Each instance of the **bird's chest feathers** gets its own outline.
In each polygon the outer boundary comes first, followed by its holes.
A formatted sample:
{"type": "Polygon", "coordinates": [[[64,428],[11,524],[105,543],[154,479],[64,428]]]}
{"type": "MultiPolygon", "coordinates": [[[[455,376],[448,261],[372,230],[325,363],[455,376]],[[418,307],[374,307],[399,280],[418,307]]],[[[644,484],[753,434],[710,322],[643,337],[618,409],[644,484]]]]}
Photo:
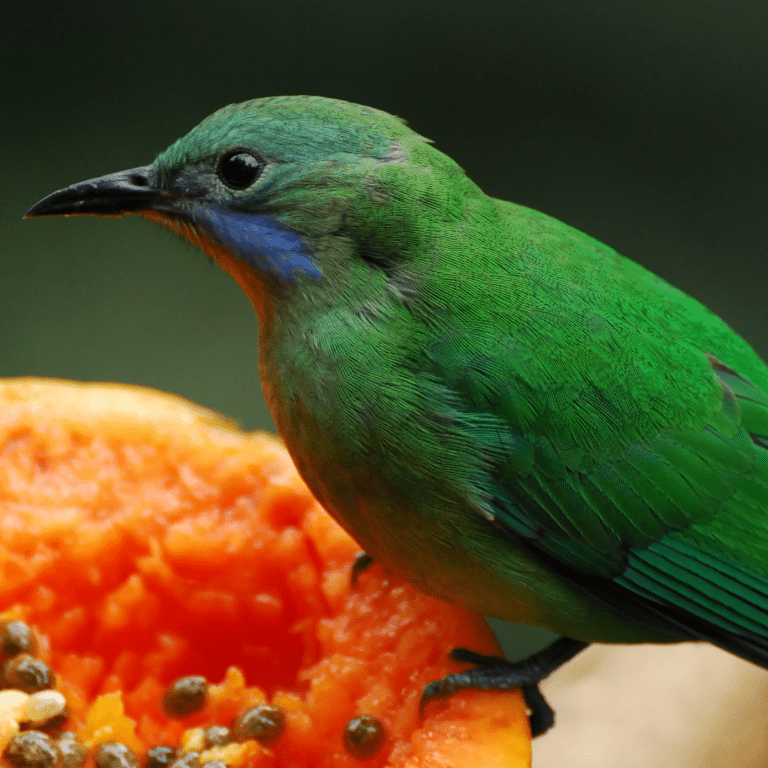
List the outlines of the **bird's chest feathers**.
{"type": "Polygon", "coordinates": [[[261,336],[261,373],[267,399],[279,428],[286,440],[302,442],[310,433],[322,438],[326,450],[354,455],[357,451],[371,451],[376,440],[384,439],[382,432],[389,428],[388,423],[399,409],[408,409],[413,380],[411,372],[403,362],[403,351],[383,329],[365,318],[353,307],[334,306],[307,316],[297,309],[280,315],[261,336]]]}
{"type": "Polygon", "coordinates": [[[278,428],[301,473],[317,497],[364,543],[367,511],[382,504],[407,510],[415,497],[437,511],[450,502],[463,503],[476,491],[484,453],[477,441],[477,430],[456,409],[449,393],[427,375],[419,328],[399,327],[398,322],[378,325],[354,309],[336,307],[308,322],[285,327],[266,339],[262,334],[261,371],[265,395],[278,428]]]}

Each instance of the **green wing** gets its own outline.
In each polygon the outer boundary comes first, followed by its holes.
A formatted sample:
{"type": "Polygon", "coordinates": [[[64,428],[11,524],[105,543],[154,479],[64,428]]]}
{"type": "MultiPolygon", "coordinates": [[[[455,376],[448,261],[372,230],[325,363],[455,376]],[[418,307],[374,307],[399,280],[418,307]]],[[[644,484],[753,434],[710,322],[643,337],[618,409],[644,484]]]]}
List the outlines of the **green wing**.
{"type": "Polygon", "coordinates": [[[648,441],[634,443],[596,462],[571,446],[563,448],[556,439],[539,434],[532,439],[514,435],[511,460],[496,465],[492,473],[490,502],[485,512],[502,530],[525,542],[565,576],[618,610],[628,611],[627,600],[641,603],[640,615],[654,612],[689,636],[706,639],[764,666],[768,665],[768,452],[768,396],[719,362],[712,359],[713,377],[722,390],[721,406],[699,429],[665,429],[648,441]]]}
{"type": "MultiPolygon", "coordinates": [[[[755,440],[755,426],[765,430],[766,423],[749,424],[740,403],[747,399],[757,419],[768,420],[768,398],[760,389],[724,370],[722,365],[713,360],[713,374],[723,392],[720,407],[697,428],[666,428],[644,442],[634,442],[593,462],[581,455],[574,462],[573,449],[562,451],[558,437],[536,434],[528,448],[530,465],[526,473],[510,472],[507,466],[493,475],[499,499],[507,498],[513,505],[499,504],[495,520],[512,531],[538,539],[547,551],[573,566],[600,576],[615,576],[627,566],[627,550],[647,548],[672,532],[683,532],[712,524],[727,508],[733,521],[734,557],[746,533],[737,520],[741,517],[760,519],[762,505],[768,505],[767,467],[760,465],[767,454],[755,440]],[[521,511],[536,510],[532,516],[521,511]]],[[[727,540],[715,545],[727,548],[727,540]]]]}
{"type": "Polygon", "coordinates": [[[593,596],[623,611],[632,603],[676,626],[683,635],[707,640],[768,667],[768,404],[766,367],[742,339],[697,302],[586,236],[534,213],[526,213],[540,234],[543,228],[549,237],[546,254],[533,245],[513,248],[529,258],[515,257],[511,296],[501,292],[495,309],[479,297],[462,308],[464,321],[441,332],[428,350],[433,370],[469,411],[493,414],[499,422],[475,437],[490,467],[476,497],[488,499],[483,514],[593,596]],[[518,286],[534,282],[539,290],[527,293],[518,286]]]}

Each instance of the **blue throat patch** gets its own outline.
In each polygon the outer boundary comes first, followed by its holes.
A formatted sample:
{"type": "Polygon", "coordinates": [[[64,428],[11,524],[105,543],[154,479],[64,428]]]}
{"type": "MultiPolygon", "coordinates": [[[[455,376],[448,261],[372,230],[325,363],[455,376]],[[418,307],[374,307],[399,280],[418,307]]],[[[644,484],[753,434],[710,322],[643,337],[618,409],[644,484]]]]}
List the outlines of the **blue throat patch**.
{"type": "Polygon", "coordinates": [[[212,239],[237,258],[247,263],[257,271],[271,274],[289,283],[294,283],[297,274],[304,274],[315,279],[320,279],[322,274],[312,261],[308,245],[299,234],[283,226],[273,216],[243,213],[205,205],[193,210],[194,223],[206,231],[212,239]]]}

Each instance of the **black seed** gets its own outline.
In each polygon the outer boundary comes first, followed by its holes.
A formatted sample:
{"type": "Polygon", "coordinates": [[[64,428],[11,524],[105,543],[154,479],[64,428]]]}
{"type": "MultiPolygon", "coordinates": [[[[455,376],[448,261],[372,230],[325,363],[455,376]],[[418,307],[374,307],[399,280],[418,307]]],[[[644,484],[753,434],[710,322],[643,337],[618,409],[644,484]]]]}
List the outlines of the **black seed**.
{"type": "Polygon", "coordinates": [[[199,753],[195,751],[184,753],[177,757],[177,759],[171,764],[170,768],[200,768],[200,764],[199,753]]]}
{"type": "Polygon", "coordinates": [[[145,768],[167,768],[176,758],[178,754],[178,750],[174,747],[163,745],[158,745],[147,752],[145,764],[145,768]]]}
{"type": "Polygon", "coordinates": [[[205,704],[208,687],[208,682],[204,676],[188,676],[179,679],[172,683],[167,689],[163,699],[163,705],[166,712],[170,717],[184,718],[201,710],[205,704]]]}
{"type": "Polygon", "coordinates": [[[351,720],[344,731],[343,740],[346,748],[353,757],[360,759],[369,759],[378,753],[384,744],[385,734],[382,724],[375,718],[367,715],[363,715],[351,720]]]}
{"type": "Polygon", "coordinates": [[[232,726],[233,737],[238,741],[254,739],[267,746],[276,742],[282,734],[285,727],[285,716],[283,710],[276,706],[268,705],[260,705],[240,713],[235,719],[232,726]]]}
{"type": "Polygon", "coordinates": [[[204,745],[207,748],[226,745],[230,742],[232,738],[230,730],[224,726],[214,725],[205,729],[203,733],[204,745]]]}
{"type": "Polygon", "coordinates": [[[55,737],[57,732],[69,720],[69,715],[67,711],[57,715],[46,721],[37,723],[25,722],[20,723],[20,730],[23,731],[34,729],[43,731],[55,737]]]}
{"type": "Polygon", "coordinates": [[[79,768],[85,764],[87,757],[87,749],[77,738],[75,734],[71,732],[64,732],[58,735],[57,743],[62,755],[62,768],[79,768]]]}
{"type": "Polygon", "coordinates": [[[49,736],[39,731],[31,730],[15,736],[9,741],[2,754],[5,762],[14,768],[58,768],[62,759],[61,751],[49,736]]]}
{"type": "Polygon", "coordinates": [[[55,683],[55,675],[48,665],[26,653],[22,653],[7,661],[3,666],[2,674],[4,687],[20,690],[29,693],[33,693],[42,690],[53,688],[55,683]]]}
{"type": "Polygon", "coordinates": [[[94,758],[97,768],[137,768],[138,764],[137,758],[133,751],[123,743],[117,742],[104,742],[98,746],[94,754],[94,758]]]}
{"type": "Polygon", "coordinates": [[[0,655],[7,657],[12,657],[22,653],[28,653],[33,655],[36,651],[37,644],[29,626],[20,620],[8,620],[0,622],[0,655]]]}

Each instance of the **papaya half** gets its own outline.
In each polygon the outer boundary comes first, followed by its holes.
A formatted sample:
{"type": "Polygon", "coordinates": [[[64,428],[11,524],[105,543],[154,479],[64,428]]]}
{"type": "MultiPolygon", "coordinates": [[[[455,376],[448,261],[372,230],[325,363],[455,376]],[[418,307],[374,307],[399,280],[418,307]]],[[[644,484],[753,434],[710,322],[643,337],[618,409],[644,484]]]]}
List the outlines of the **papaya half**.
{"type": "Polygon", "coordinates": [[[524,701],[518,692],[465,691],[418,711],[422,686],[464,667],[448,659],[451,648],[462,646],[488,655],[502,653],[482,617],[423,595],[374,564],[353,583],[350,568],[358,547],[307,492],[281,442],[266,434],[242,432],[220,416],[174,396],[138,387],[28,379],[0,379],[0,754],[11,768],[200,768],[349,768],[353,766],[421,768],[473,766],[513,768],[530,765],[530,741],[524,701]]]}

